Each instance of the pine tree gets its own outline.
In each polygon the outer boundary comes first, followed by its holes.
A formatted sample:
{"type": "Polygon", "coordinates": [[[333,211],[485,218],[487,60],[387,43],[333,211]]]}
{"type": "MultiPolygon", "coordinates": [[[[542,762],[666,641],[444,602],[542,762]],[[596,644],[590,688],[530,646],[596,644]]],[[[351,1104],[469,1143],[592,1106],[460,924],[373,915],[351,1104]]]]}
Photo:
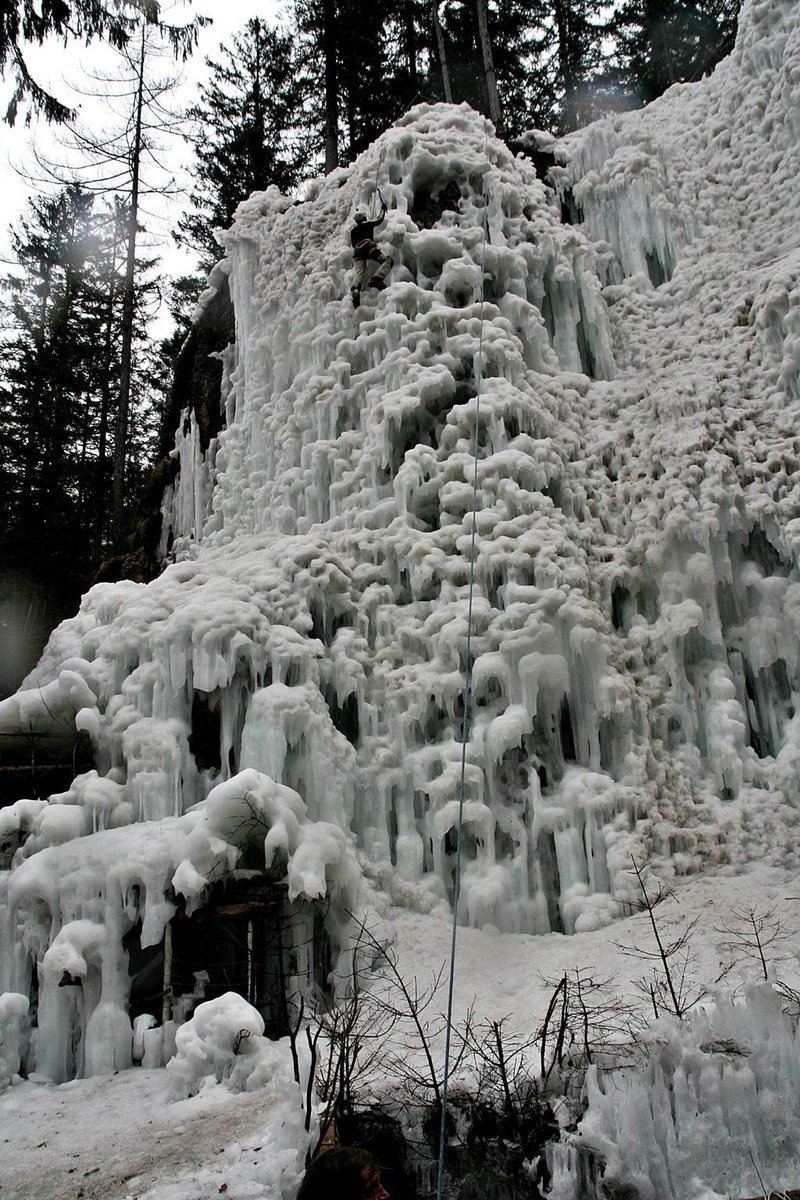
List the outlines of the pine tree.
{"type": "Polygon", "coordinates": [[[430,0],[387,0],[381,8],[364,0],[295,0],[293,11],[294,35],[298,46],[300,67],[306,81],[308,99],[302,115],[313,153],[326,173],[356,157],[415,101],[432,98],[430,76],[436,42],[430,0]]]}
{"type": "Polygon", "coordinates": [[[250,20],[230,48],[222,47],[222,61],[206,60],[210,81],[201,88],[201,100],[188,112],[195,129],[193,140],[196,158],[191,201],[195,209],[179,221],[179,239],[197,250],[203,271],[207,271],[221,255],[213,230],[228,227],[237,204],[255,190],[262,190],[273,184],[286,193],[298,184],[309,154],[300,139],[291,137],[296,113],[303,101],[303,83],[298,77],[292,39],[255,18],[250,20]]]}
{"type": "Polygon", "coordinates": [[[358,0],[338,0],[339,22],[347,34],[338,41],[340,90],[343,100],[343,116],[347,159],[352,162],[390,123],[397,114],[390,64],[389,29],[381,6],[358,0]]]}
{"type": "Polygon", "coordinates": [[[12,234],[12,244],[23,274],[7,281],[6,319],[8,328],[0,362],[3,395],[0,401],[0,433],[5,449],[3,468],[5,500],[0,521],[0,562],[4,571],[24,572],[31,584],[48,597],[46,607],[59,615],[73,607],[91,568],[94,525],[91,512],[100,498],[96,489],[98,413],[102,384],[97,348],[102,343],[104,315],[97,296],[103,273],[105,227],[94,212],[94,200],[75,186],[50,199],[32,201],[19,229],[12,234]]]}
{"type": "Polygon", "coordinates": [[[547,127],[552,124],[551,115],[559,90],[553,49],[554,41],[553,21],[548,0],[497,0],[496,4],[489,8],[489,25],[503,116],[503,134],[511,140],[532,126],[547,127]]]}
{"type": "Polygon", "coordinates": [[[447,103],[452,103],[454,99],[448,61],[446,43],[439,13],[439,0],[431,0],[432,20],[434,31],[436,51],[441,78],[443,97],[447,103]]]}
{"type": "Polygon", "coordinates": [[[587,123],[597,115],[593,109],[593,84],[602,64],[602,40],[608,33],[608,24],[604,17],[605,6],[602,0],[553,0],[552,7],[556,33],[557,94],[559,98],[557,127],[560,132],[569,132],[587,123]]]}
{"type": "Polygon", "coordinates": [[[634,104],[647,103],[661,94],[673,83],[696,80],[711,70],[734,46],[740,0],[626,0],[615,15],[612,23],[618,42],[622,78],[634,104]]]}
{"type": "Polygon", "coordinates": [[[4,347],[4,375],[10,387],[10,403],[3,416],[11,452],[8,456],[10,483],[4,515],[7,530],[14,529],[23,542],[36,541],[65,513],[74,519],[75,485],[72,454],[81,418],[71,402],[79,379],[86,368],[84,314],[81,308],[87,257],[87,223],[91,214],[91,200],[74,187],[53,199],[32,202],[31,213],[11,239],[14,252],[25,273],[22,278],[8,281],[10,300],[8,306],[11,328],[16,330],[4,347]]]}
{"type": "Polygon", "coordinates": [[[302,81],[306,102],[301,113],[296,114],[296,124],[304,130],[309,157],[315,169],[328,173],[339,166],[342,158],[341,135],[341,105],[339,71],[339,51],[340,29],[338,0],[294,0],[291,11],[292,33],[296,43],[298,76],[302,81]]]}
{"type": "Polygon", "coordinates": [[[487,5],[486,0],[476,0],[476,10],[478,29],[478,39],[480,47],[484,73],[484,82],[487,98],[489,115],[498,133],[502,133],[502,116],[492,49],[492,42],[489,30],[487,5]]]}
{"type": "Polygon", "coordinates": [[[391,110],[388,120],[394,121],[413,104],[429,97],[430,89],[429,77],[434,69],[440,75],[434,64],[438,64],[433,10],[430,0],[387,0],[385,10],[385,26],[387,41],[387,51],[385,67],[385,82],[388,88],[391,110]]]}
{"type": "MultiPolygon", "coordinates": [[[[0,511],[0,572],[22,572],[56,617],[72,610],[101,556],[109,548],[111,501],[110,439],[121,353],[123,318],[123,268],[119,230],[126,214],[97,204],[96,199],[73,184],[52,198],[35,200],[10,240],[23,274],[5,280],[5,336],[0,354],[0,438],[5,446],[1,473],[5,502],[0,511]]],[[[152,368],[146,354],[145,297],[137,293],[134,307],[133,340],[137,365],[129,435],[130,456],[138,465],[149,459],[154,448],[155,408],[163,401],[158,389],[149,382],[152,368]]],[[[141,466],[131,472],[132,488],[141,484],[141,466]]]]}
{"type": "Polygon", "coordinates": [[[98,38],[107,40],[117,48],[123,47],[136,28],[139,18],[151,24],[158,22],[160,4],[155,0],[115,0],[109,5],[93,0],[45,0],[41,4],[30,0],[5,0],[0,7],[0,76],[4,77],[9,70],[14,80],[14,91],[5,116],[6,121],[13,126],[21,103],[28,102],[27,121],[34,114],[42,114],[47,120],[62,123],[74,116],[73,111],[36,82],[29,70],[24,54],[25,44],[42,44],[49,37],[57,38],[66,43],[71,37],[88,44],[98,38]]]}
{"type": "Polygon", "coordinates": [[[137,298],[142,292],[141,278],[144,265],[140,260],[140,213],[144,196],[157,191],[165,195],[175,181],[165,182],[159,155],[165,136],[181,132],[172,114],[165,107],[164,98],[178,81],[174,76],[155,75],[165,58],[188,57],[196,43],[198,31],[208,20],[200,16],[181,26],[159,20],[152,4],[140,0],[128,13],[128,34],[119,49],[116,74],[97,76],[101,96],[118,119],[114,129],[72,126],[66,144],[72,161],[69,167],[38,161],[58,183],[78,176],[84,185],[97,194],[121,196],[120,215],[122,219],[124,268],[118,289],[121,307],[119,365],[115,380],[112,473],[112,500],[114,539],[122,547],[130,499],[127,476],[131,467],[129,425],[136,398],[133,391],[137,370],[134,355],[137,298]]]}
{"type": "MultiPolygon", "coordinates": [[[[532,85],[541,73],[542,29],[547,11],[538,0],[526,4],[521,0],[499,0],[491,6],[471,0],[449,0],[438,8],[454,103],[465,101],[491,118],[505,136],[514,138],[524,129],[541,122],[531,103],[532,85]],[[485,32],[480,31],[485,18],[485,32]],[[490,59],[484,49],[488,44],[490,59]]],[[[549,79],[545,89],[549,98],[552,93],[552,83],[549,79]]]]}
{"type": "Polygon", "coordinates": [[[478,36],[477,17],[473,0],[449,0],[439,7],[439,18],[442,30],[454,103],[467,102],[477,109],[488,112],[488,105],[483,82],[483,75],[478,66],[481,60],[478,36]]]}

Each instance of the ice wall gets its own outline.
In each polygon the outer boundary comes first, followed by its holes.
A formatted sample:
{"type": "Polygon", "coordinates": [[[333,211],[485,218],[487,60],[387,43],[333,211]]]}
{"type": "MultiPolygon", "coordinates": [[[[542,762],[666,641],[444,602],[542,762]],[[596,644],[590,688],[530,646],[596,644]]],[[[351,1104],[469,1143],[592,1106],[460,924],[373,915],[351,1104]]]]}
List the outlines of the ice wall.
{"type": "MultiPolygon", "coordinates": [[[[624,912],[632,852],[664,876],[742,867],[755,857],[790,863],[797,848],[798,381],[797,82],[800,77],[797,5],[758,4],[747,9],[735,55],[699,86],[677,88],[647,110],[600,123],[560,144],[551,188],[467,107],[422,105],[408,113],[354,164],[315,183],[302,204],[268,191],[241,204],[210,287],[228,281],[237,335],[223,355],[224,429],[202,454],[192,415],[181,424],[174,452],[180,468],[164,507],[174,560],[154,582],[95,586],[75,619],[59,627],[23,692],[0,705],[0,727],[17,730],[56,719],[90,734],[97,766],[63,794],[8,818],[15,843],[5,920],[11,941],[26,930],[10,988],[18,991],[68,921],[112,918],[52,908],[41,891],[15,883],[48,855],[85,855],[103,880],[102,838],[137,839],[140,827],[185,829],[214,788],[249,770],[301,796],[309,822],[344,831],[367,861],[392,865],[406,903],[440,908],[452,899],[466,640],[477,379],[481,377],[473,655],[460,920],[510,932],[593,930],[624,912]],[[380,241],[395,260],[388,291],[351,309],[347,228],[355,209],[374,206],[376,178],[390,208],[380,241]],[[557,192],[570,187],[584,221],[566,226],[557,192]]],[[[161,871],[161,896],[169,895],[177,860],[161,871]]]]}

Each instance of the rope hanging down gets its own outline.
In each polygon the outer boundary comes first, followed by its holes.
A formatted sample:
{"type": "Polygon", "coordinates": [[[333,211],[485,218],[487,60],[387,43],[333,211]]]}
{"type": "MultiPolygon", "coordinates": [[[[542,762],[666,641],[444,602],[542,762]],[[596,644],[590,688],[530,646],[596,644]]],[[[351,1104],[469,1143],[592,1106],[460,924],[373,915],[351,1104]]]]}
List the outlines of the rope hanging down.
{"type": "MultiPolygon", "coordinates": [[[[476,379],[475,415],[473,448],[472,518],[467,620],[466,663],[463,698],[460,776],[452,925],[446,1025],[446,1035],[442,1091],[436,1200],[443,1200],[444,1167],[453,1003],[456,956],[456,948],[461,879],[463,814],[465,801],[466,755],[470,716],[469,707],[472,677],[472,657],[471,656],[476,549],[481,385],[482,381],[482,355],[484,328],[485,270],[489,192],[485,192],[483,209],[480,284],[480,309],[479,342],[475,375],[476,379]]],[[[486,132],[486,156],[488,159],[488,122],[486,132]]]]}

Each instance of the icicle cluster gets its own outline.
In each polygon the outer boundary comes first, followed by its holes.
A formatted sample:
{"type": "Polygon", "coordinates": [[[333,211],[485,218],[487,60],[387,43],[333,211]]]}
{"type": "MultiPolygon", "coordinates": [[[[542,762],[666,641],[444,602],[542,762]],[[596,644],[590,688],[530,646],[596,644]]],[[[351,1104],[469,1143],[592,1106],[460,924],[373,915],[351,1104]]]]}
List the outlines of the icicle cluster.
{"type": "Polygon", "coordinates": [[[664,1018],[652,1027],[640,1062],[606,1077],[590,1068],[587,1090],[588,1111],[576,1136],[567,1136],[555,1149],[554,1194],[572,1196],[575,1177],[583,1178],[582,1197],[634,1194],[641,1200],[658,1200],[663,1196],[704,1197],[764,1194],[796,1178],[800,1165],[796,1134],[800,1111],[800,1037],[796,1023],[787,1018],[771,986],[752,987],[740,1003],[723,997],[696,1014],[687,1026],[664,1018]]]}

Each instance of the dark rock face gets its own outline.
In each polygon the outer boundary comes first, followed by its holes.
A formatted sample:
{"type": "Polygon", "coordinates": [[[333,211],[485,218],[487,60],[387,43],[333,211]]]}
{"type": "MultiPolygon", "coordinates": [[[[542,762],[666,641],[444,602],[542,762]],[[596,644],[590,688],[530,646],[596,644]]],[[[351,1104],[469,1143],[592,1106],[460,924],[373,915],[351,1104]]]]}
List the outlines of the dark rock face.
{"type": "Polygon", "coordinates": [[[224,415],[220,400],[222,365],[217,355],[234,339],[234,312],[230,296],[227,277],[223,276],[213,297],[205,306],[197,322],[192,328],[177,358],[169,409],[165,416],[162,437],[162,453],[168,454],[174,434],[179,425],[182,412],[194,411],[200,429],[202,448],[205,453],[212,438],[219,433],[224,423],[224,415]]]}

